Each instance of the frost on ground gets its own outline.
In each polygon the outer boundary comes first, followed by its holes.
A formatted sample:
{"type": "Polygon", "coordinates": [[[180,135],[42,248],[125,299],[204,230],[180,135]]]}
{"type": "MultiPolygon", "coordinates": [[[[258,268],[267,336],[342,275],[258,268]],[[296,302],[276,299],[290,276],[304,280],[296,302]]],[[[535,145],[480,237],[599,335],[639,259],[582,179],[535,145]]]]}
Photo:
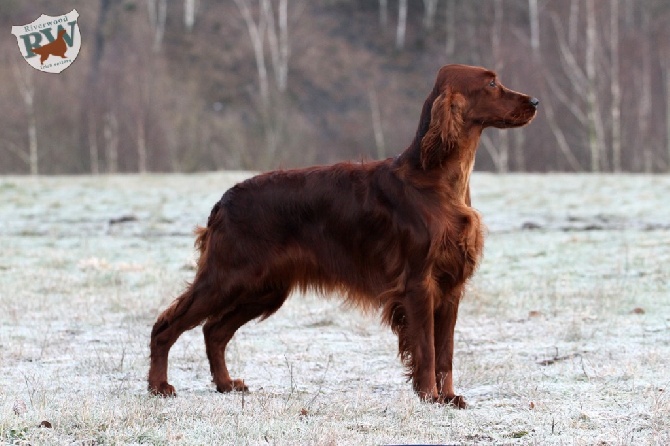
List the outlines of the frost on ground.
{"type": "Polygon", "coordinates": [[[457,331],[455,361],[457,390],[464,394],[472,407],[464,412],[420,402],[412,393],[396,355],[396,339],[377,317],[342,307],[338,300],[294,295],[278,313],[263,323],[251,323],[239,330],[228,351],[232,375],[245,379],[252,393],[220,395],[212,387],[200,329],[185,333],[172,350],[169,377],[180,395],[175,399],[150,398],[145,392],[150,328],[160,310],[166,307],[193,275],[193,226],[205,223],[212,205],[228,187],[248,174],[34,178],[1,177],[0,187],[0,443],[43,444],[153,443],[158,444],[380,444],[384,443],[665,445],[670,443],[670,268],[670,178],[660,176],[474,175],[473,200],[489,227],[484,260],[462,304],[457,331]]]}

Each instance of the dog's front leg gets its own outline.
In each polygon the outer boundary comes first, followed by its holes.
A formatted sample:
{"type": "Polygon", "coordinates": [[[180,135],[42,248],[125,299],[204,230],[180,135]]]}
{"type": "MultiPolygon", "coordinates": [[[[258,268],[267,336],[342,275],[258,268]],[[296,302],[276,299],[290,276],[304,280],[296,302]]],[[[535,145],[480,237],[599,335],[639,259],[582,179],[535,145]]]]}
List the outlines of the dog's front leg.
{"type": "Polygon", "coordinates": [[[463,397],[455,394],[453,382],[454,331],[457,318],[458,308],[462,292],[460,288],[447,294],[434,311],[435,340],[436,358],[436,380],[439,397],[441,402],[452,405],[458,408],[466,408],[467,405],[463,397]]]}

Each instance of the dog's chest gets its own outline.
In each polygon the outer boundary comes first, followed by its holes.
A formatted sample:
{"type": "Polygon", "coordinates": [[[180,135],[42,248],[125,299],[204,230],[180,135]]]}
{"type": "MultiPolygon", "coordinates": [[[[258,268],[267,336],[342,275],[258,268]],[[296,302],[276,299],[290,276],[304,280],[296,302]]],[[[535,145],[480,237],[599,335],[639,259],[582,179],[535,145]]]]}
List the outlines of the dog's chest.
{"type": "Polygon", "coordinates": [[[469,207],[464,207],[449,215],[444,219],[435,249],[436,258],[435,263],[435,274],[441,282],[460,283],[467,281],[473,274],[476,269],[482,254],[484,237],[482,233],[484,229],[478,212],[469,207]]]}

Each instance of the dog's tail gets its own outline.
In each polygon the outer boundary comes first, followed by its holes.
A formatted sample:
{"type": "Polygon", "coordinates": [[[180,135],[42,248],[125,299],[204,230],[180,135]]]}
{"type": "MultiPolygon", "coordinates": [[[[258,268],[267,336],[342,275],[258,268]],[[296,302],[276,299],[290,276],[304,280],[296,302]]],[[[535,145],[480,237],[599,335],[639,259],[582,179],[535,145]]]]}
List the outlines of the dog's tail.
{"type": "Polygon", "coordinates": [[[206,250],[207,243],[209,236],[209,227],[197,226],[194,231],[196,238],[194,243],[194,247],[199,251],[201,257],[203,256],[206,250]]]}
{"type": "Polygon", "coordinates": [[[194,244],[195,248],[199,251],[198,269],[201,270],[205,264],[207,256],[208,243],[213,227],[214,221],[221,207],[220,202],[217,202],[211,210],[206,227],[198,226],[195,228],[194,233],[196,237],[194,244]]]}
{"type": "MultiPolygon", "coordinates": [[[[164,332],[169,329],[175,320],[181,318],[188,313],[194,302],[194,299],[198,293],[197,276],[195,281],[189,284],[186,290],[165,310],[159,315],[156,322],[153,327],[151,335],[152,355],[156,345],[156,339],[164,332]]],[[[197,264],[197,275],[202,274],[206,267],[208,246],[212,231],[212,223],[221,206],[217,203],[212,210],[206,227],[197,226],[194,231],[196,236],[195,243],[195,247],[199,250],[200,254],[197,264]]],[[[201,322],[201,319],[197,318],[189,324],[194,326],[201,322]]]]}

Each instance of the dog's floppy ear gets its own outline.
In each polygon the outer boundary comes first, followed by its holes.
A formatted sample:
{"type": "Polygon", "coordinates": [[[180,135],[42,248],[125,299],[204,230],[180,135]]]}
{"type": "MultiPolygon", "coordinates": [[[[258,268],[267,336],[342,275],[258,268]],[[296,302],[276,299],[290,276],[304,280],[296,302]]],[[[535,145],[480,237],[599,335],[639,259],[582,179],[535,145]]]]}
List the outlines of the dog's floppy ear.
{"type": "Polygon", "coordinates": [[[461,95],[448,89],[439,95],[433,102],[431,112],[431,119],[428,129],[421,142],[421,164],[424,170],[440,167],[443,163],[446,157],[452,150],[456,150],[458,146],[458,142],[463,125],[462,109],[465,104],[465,98],[461,95]]]}

